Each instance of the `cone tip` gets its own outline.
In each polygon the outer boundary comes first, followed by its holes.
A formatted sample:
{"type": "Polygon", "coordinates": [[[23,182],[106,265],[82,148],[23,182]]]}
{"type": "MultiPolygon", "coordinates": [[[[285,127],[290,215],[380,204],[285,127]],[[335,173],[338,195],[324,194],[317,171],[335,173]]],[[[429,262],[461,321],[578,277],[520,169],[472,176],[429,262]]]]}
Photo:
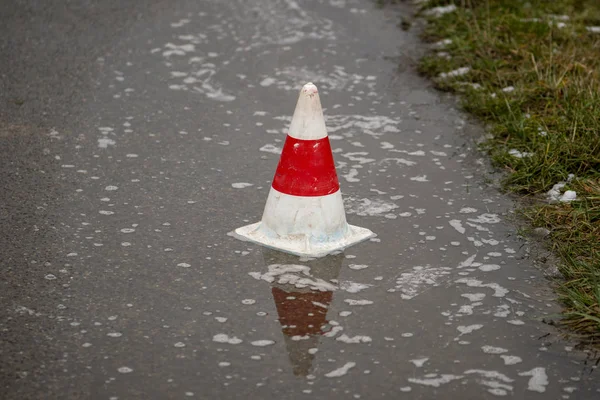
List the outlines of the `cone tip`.
{"type": "Polygon", "coordinates": [[[304,93],[308,95],[311,95],[319,92],[316,86],[311,82],[309,82],[304,85],[302,89],[302,93],[304,93]]]}

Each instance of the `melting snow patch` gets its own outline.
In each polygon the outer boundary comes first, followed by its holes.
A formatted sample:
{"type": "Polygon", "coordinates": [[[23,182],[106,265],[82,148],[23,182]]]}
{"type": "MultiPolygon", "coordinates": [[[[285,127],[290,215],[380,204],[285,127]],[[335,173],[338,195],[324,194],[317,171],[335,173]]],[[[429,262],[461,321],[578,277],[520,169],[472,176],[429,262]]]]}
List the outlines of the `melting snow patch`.
{"type": "Polygon", "coordinates": [[[213,336],[213,341],[219,343],[238,344],[242,343],[242,340],[234,336],[230,338],[228,335],[224,334],[218,334],[213,336]]]}
{"type": "Polygon", "coordinates": [[[270,283],[274,282],[277,279],[278,284],[289,284],[299,288],[304,288],[308,287],[313,290],[326,291],[334,291],[338,288],[336,286],[319,278],[315,278],[310,275],[310,267],[304,265],[282,264],[273,264],[268,266],[268,271],[264,274],[257,272],[250,272],[249,275],[258,280],[263,280],[270,283]],[[298,275],[300,274],[305,276],[298,275]]]}
{"type": "Polygon", "coordinates": [[[469,334],[473,332],[482,328],[484,326],[480,324],[472,324],[474,325],[464,326],[458,326],[457,329],[461,334],[461,336],[467,334],[469,334]]]}
{"type": "Polygon", "coordinates": [[[422,176],[411,177],[410,179],[411,181],[424,182],[428,182],[427,177],[427,175],[420,175],[422,176]]]}
{"type": "Polygon", "coordinates": [[[500,372],[475,369],[471,370],[465,371],[465,374],[477,374],[486,379],[478,380],[481,384],[488,387],[488,392],[494,395],[499,396],[504,396],[508,394],[508,392],[513,390],[513,386],[509,385],[513,380],[500,372]]]}
{"type": "Polygon", "coordinates": [[[508,154],[513,156],[517,158],[523,158],[532,156],[535,153],[527,152],[522,152],[518,150],[514,149],[510,149],[512,150],[509,150],[508,154]]]}
{"type": "Polygon", "coordinates": [[[476,302],[480,301],[484,299],[486,295],[483,293],[468,293],[466,294],[462,294],[461,296],[466,298],[470,300],[472,302],[476,302]]]}
{"type": "Polygon", "coordinates": [[[479,267],[479,270],[486,272],[494,271],[500,269],[500,267],[499,265],[489,264],[484,264],[479,267]]]}
{"type": "Polygon", "coordinates": [[[353,282],[351,281],[344,281],[339,283],[339,288],[349,293],[357,293],[368,288],[372,286],[373,285],[353,282]]]}
{"type": "Polygon", "coordinates": [[[436,17],[437,18],[445,14],[453,12],[457,10],[457,6],[453,4],[451,4],[447,6],[440,6],[429,9],[425,12],[425,15],[430,16],[436,17]]]}
{"type": "Polygon", "coordinates": [[[311,303],[316,306],[319,307],[326,309],[328,309],[328,306],[325,304],[319,302],[313,301],[311,303]]]}
{"type": "Polygon", "coordinates": [[[109,145],[112,146],[113,146],[117,143],[113,140],[105,137],[98,139],[98,147],[106,149],[109,145]]]}
{"type": "Polygon", "coordinates": [[[402,299],[408,300],[417,296],[429,287],[433,287],[438,286],[441,282],[443,277],[450,274],[451,269],[446,267],[429,267],[415,266],[412,271],[401,274],[399,278],[397,278],[395,290],[400,290],[402,299]]]}
{"type": "Polygon", "coordinates": [[[508,352],[508,350],[503,348],[490,346],[488,345],[486,345],[481,347],[482,351],[487,354],[500,354],[508,352]]]}
{"type": "Polygon", "coordinates": [[[324,375],[327,376],[325,377],[332,378],[339,377],[343,376],[347,374],[349,370],[356,366],[356,362],[348,362],[343,366],[324,375]]]}
{"type": "Polygon", "coordinates": [[[489,379],[493,379],[501,381],[508,383],[513,382],[514,380],[501,373],[497,371],[492,371],[476,369],[473,369],[465,371],[465,374],[478,374],[483,376],[489,379]]]}
{"type": "Polygon", "coordinates": [[[195,51],[195,45],[193,44],[176,45],[172,43],[168,43],[164,46],[169,50],[164,51],[163,54],[164,57],[169,57],[172,55],[185,56],[187,52],[191,52],[195,51]]]}
{"type": "Polygon", "coordinates": [[[267,144],[263,146],[259,149],[259,150],[263,152],[266,152],[274,154],[278,154],[278,155],[282,153],[282,149],[272,144],[267,144]]]}
{"type": "Polygon", "coordinates": [[[440,79],[444,79],[463,76],[470,72],[471,68],[469,67],[462,67],[455,70],[445,73],[446,72],[440,73],[439,77],[440,79]]]}
{"type": "Polygon", "coordinates": [[[476,218],[472,219],[469,219],[469,221],[477,223],[490,224],[500,223],[500,218],[495,214],[489,214],[485,213],[487,214],[482,214],[476,218]]]}
{"type": "Polygon", "coordinates": [[[365,116],[361,115],[329,115],[325,118],[329,133],[333,133],[339,130],[351,133],[365,133],[372,136],[378,136],[382,135],[386,132],[399,132],[399,130],[396,126],[402,121],[399,119],[394,119],[378,115],[365,116]]]}
{"type": "Polygon", "coordinates": [[[343,157],[347,158],[351,161],[355,161],[359,163],[359,164],[363,164],[370,163],[376,161],[375,159],[374,159],[363,157],[369,154],[368,152],[352,152],[348,153],[342,154],[343,157]]]}
{"type": "Polygon", "coordinates": [[[458,313],[459,314],[472,315],[473,313],[473,305],[462,305],[459,310],[458,313]]]}
{"type": "Polygon", "coordinates": [[[497,310],[494,314],[494,316],[502,318],[506,318],[510,313],[510,306],[506,304],[501,305],[497,306],[497,310]]]}
{"type": "Polygon", "coordinates": [[[430,153],[436,156],[441,156],[439,157],[446,156],[447,156],[447,153],[438,151],[432,151],[434,150],[430,151],[430,153]]]}
{"type": "Polygon", "coordinates": [[[19,313],[20,314],[24,314],[40,316],[41,314],[42,313],[37,313],[33,310],[23,306],[17,306],[15,310],[15,312],[19,313]]]}
{"type": "Polygon", "coordinates": [[[462,208],[459,212],[460,213],[466,214],[467,213],[474,213],[478,211],[477,209],[469,207],[464,207],[466,208],[462,208]]]}
{"type": "Polygon", "coordinates": [[[260,84],[261,86],[266,87],[271,86],[276,81],[274,78],[268,77],[264,79],[260,82],[260,84]]]}
{"type": "Polygon", "coordinates": [[[345,334],[344,334],[340,336],[335,340],[340,341],[348,344],[367,343],[372,342],[372,338],[368,336],[363,336],[359,335],[352,337],[350,337],[345,334]]]}
{"type": "Polygon", "coordinates": [[[517,356],[505,355],[501,355],[501,357],[504,361],[505,365],[513,365],[522,362],[522,360],[521,358],[517,356]]]}
{"type": "Polygon", "coordinates": [[[251,345],[259,347],[263,347],[271,345],[273,345],[275,342],[271,340],[259,340],[251,342],[251,345]]]}
{"type": "Polygon", "coordinates": [[[422,367],[429,359],[430,358],[418,358],[420,359],[416,359],[408,360],[412,363],[418,368],[422,367]]]}
{"type": "Polygon", "coordinates": [[[238,183],[232,183],[231,187],[238,189],[242,189],[248,187],[249,187],[254,185],[250,183],[240,182],[238,183]]]}
{"type": "Polygon", "coordinates": [[[550,202],[558,202],[561,195],[560,190],[567,184],[563,182],[554,185],[552,189],[550,189],[547,193],[548,199],[549,197],[550,202]]]}
{"type": "Polygon", "coordinates": [[[569,182],[574,178],[574,174],[569,174],[566,182],[560,182],[554,185],[547,193],[547,197],[550,203],[555,203],[561,201],[566,201],[568,202],[574,200],[576,197],[576,192],[572,191],[566,191],[564,195],[561,196],[561,191],[566,185],[569,182]],[[567,192],[572,192],[568,194],[567,192]]]}
{"type": "Polygon", "coordinates": [[[427,374],[423,378],[419,379],[415,378],[408,378],[408,381],[412,383],[419,384],[426,386],[438,387],[442,385],[450,382],[454,380],[462,379],[464,377],[459,375],[443,374],[438,376],[437,374],[427,374]]]}
{"type": "Polygon", "coordinates": [[[343,327],[339,326],[333,326],[333,328],[329,331],[325,333],[324,334],[325,337],[334,337],[338,333],[342,331],[343,331],[343,327]]]}
{"type": "Polygon", "coordinates": [[[569,202],[573,201],[577,199],[577,195],[575,191],[569,190],[568,190],[564,192],[564,193],[559,199],[560,202],[569,202]]]}
{"type": "Polygon", "coordinates": [[[509,291],[503,287],[496,283],[483,284],[482,281],[470,278],[461,278],[456,281],[456,283],[464,283],[470,287],[481,287],[481,288],[485,287],[490,288],[494,290],[493,297],[504,297],[509,291]]]}
{"type": "Polygon", "coordinates": [[[295,341],[299,341],[306,340],[310,339],[310,336],[306,335],[302,336],[298,335],[295,335],[291,337],[291,340],[295,341]]]}
{"type": "Polygon", "coordinates": [[[398,165],[400,164],[408,166],[412,166],[416,164],[416,162],[404,159],[405,158],[383,158],[378,164],[380,165],[384,163],[391,162],[395,162],[397,166],[398,165]]]}
{"type": "Polygon", "coordinates": [[[460,233],[463,234],[467,231],[465,229],[462,225],[462,222],[459,220],[452,220],[448,222],[452,227],[460,233]]]}
{"type": "Polygon", "coordinates": [[[366,198],[358,199],[350,197],[345,202],[346,209],[348,214],[356,214],[360,216],[375,216],[384,215],[399,207],[395,204],[378,199],[368,199],[366,198]]]}
{"type": "Polygon", "coordinates": [[[519,373],[519,376],[530,376],[528,384],[528,390],[542,393],[546,391],[546,387],[549,383],[545,368],[537,367],[529,371],[519,373]]]}
{"type": "Polygon", "coordinates": [[[177,28],[181,27],[190,22],[190,20],[188,19],[181,19],[177,22],[169,24],[171,25],[171,27],[177,28]]]}
{"type": "Polygon", "coordinates": [[[444,49],[449,45],[453,43],[452,39],[444,39],[434,43],[431,47],[434,49],[444,49]]]}
{"type": "Polygon", "coordinates": [[[342,174],[342,178],[343,176],[346,180],[346,181],[351,183],[354,182],[358,182],[361,180],[356,178],[358,175],[358,170],[353,168],[349,170],[348,174],[342,174]]]}
{"type": "Polygon", "coordinates": [[[356,305],[360,306],[365,305],[369,305],[373,304],[373,301],[362,299],[363,300],[346,299],[343,301],[352,306],[356,306],[356,305]]]}

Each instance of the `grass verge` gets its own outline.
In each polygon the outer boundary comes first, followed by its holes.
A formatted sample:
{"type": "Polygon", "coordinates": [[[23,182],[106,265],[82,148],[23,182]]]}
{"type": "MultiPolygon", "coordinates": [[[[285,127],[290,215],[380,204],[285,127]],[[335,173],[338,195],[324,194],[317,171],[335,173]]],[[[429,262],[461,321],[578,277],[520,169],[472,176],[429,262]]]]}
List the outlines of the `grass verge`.
{"type": "Polygon", "coordinates": [[[432,43],[432,51],[420,61],[420,71],[435,80],[438,89],[461,92],[464,108],[485,122],[490,128],[489,138],[484,145],[495,165],[507,171],[504,183],[506,189],[535,200],[535,205],[525,208],[524,213],[534,227],[548,228],[551,246],[562,258],[560,269],[565,279],[559,283],[559,295],[565,306],[563,323],[583,338],[600,342],[600,0],[429,0],[421,12],[429,21],[424,33],[425,39],[432,43]],[[576,193],[576,200],[566,201],[576,193]],[[553,197],[547,193],[554,188],[553,197]]]}

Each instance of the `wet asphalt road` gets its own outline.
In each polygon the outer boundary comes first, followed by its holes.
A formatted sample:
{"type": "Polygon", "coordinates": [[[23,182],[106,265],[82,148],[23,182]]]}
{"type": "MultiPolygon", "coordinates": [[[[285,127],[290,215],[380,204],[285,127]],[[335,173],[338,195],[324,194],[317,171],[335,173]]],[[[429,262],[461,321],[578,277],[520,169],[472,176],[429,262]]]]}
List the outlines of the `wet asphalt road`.
{"type": "Polygon", "coordinates": [[[358,0],[154,1],[51,1],[3,2],[0,19],[0,155],[1,181],[0,396],[4,399],[250,399],[355,398],[466,399],[513,398],[594,399],[600,397],[595,354],[579,350],[543,321],[555,319],[559,309],[542,271],[535,266],[529,244],[515,234],[511,202],[489,184],[490,170],[471,147],[482,130],[466,121],[450,99],[436,92],[415,71],[414,61],[423,50],[415,31],[403,32],[395,26],[412,8],[377,9],[371,2],[358,0]],[[300,86],[312,80],[320,89],[349,222],[375,231],[379,237],[320,260],[302,260],[233,239],[227,233],[260,217],[300,86]],[[275,263],[310,266],[309,279],[328,281],[334,288],[322,291],[284,284],[273,273],[275,263]]]}

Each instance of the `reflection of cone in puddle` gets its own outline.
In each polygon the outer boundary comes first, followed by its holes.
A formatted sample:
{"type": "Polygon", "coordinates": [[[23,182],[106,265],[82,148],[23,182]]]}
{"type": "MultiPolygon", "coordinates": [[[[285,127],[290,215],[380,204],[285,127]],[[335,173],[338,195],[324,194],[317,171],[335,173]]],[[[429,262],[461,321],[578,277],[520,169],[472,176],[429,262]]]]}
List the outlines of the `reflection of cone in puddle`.
{"type": "MultiPolygon", "coordinates": [[[[290,360],[292,364],[294,375],[305,376],[309,374],[320,337],[324,332],[324,327],[328,322],[326,318],[328,309],[333,297],[333,290],[312,290],[308,287],[299,287],[282,282],[290,282],[289,277],[279,276],[272,283],[272,292],[290,360]]],[[[264,248],[263,255],[266,265],[302,265],[310,268],[310,280],[322,280],[329,283],[338,277],[343,259],[343,255],[338,255],[304,262],[300,262],[298,257],[270,250],[264,248]]]]}

